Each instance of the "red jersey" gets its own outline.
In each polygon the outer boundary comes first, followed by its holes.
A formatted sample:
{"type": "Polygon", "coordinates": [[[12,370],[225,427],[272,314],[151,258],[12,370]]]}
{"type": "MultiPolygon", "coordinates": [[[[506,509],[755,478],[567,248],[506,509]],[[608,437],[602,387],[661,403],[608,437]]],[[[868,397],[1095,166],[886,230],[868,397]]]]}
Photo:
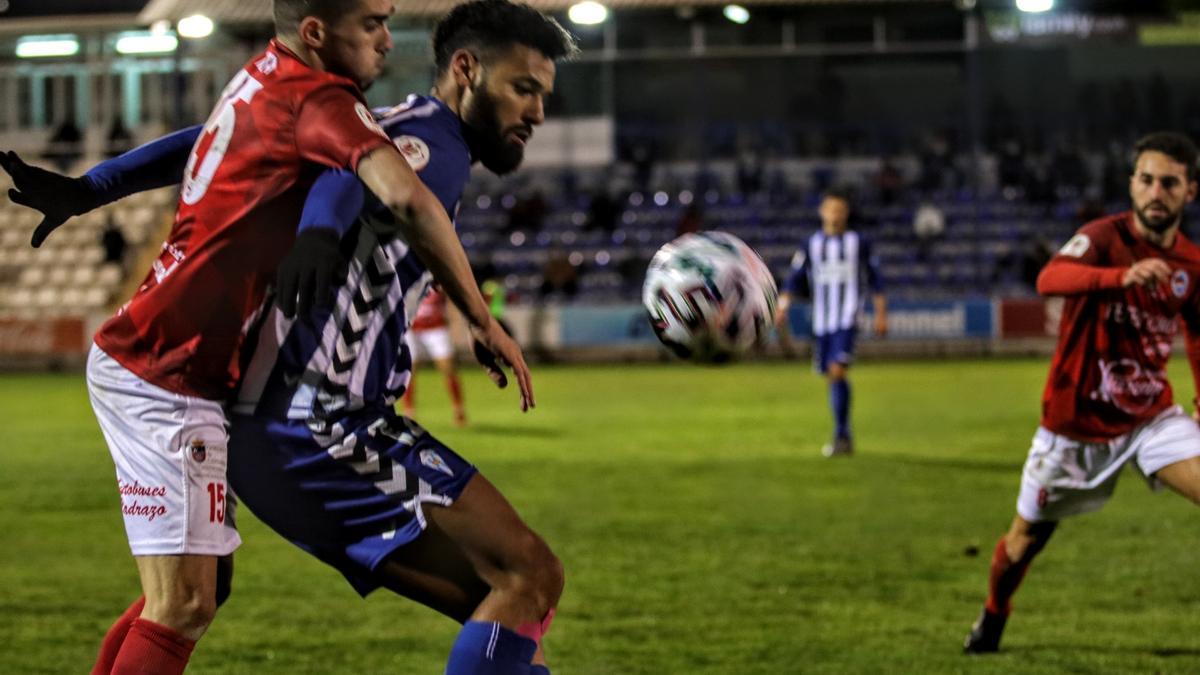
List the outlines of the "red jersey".
{"type": "Polygon", "coordinates": [[[1135,228],[1131,211],[1087,223],[1059,252],[1039,275],[1038,289],[1041,294],[1066,296],[1055,354],[1043,396],[1042,427],[1080,441],[1104,441],[1123,435],[1173,405],[1172,391],[1165,372],[1181,315],[1188,330],[1188,352],[1195,376],[1200,349],[1200,291],[1200,248],[1178,233],[1170,251],[1159,248],[1142,239],[1135,228]],[[1128,266],[1144,258],[1161,258],[1172,268],[1169,279],[1151,290],[1138,286],[1122,289],[1121,281],[1128,266]]]}
{"type": "Polygon", "coordinates": [[[365,153],[390,142],[366,109],[357,86],[349,79],[312,69],[274,39],[265,51],[246,65],[226,88],[189,156],[174,223],[162,252],[135,295],[95,336],[97,345],[131,371],[152,384],[180,394],[216,400],[227,398],[240,377],[239,353],[248,325],[261,310],[267,287],[285,253],[291,248],[306,195],[317,175],[327,167],[355,168],[365,153]]]}
{"type": "Polygon", "coordinates": [[[447,326],[446,308],[447,304],[447,297],[436,289],[431,288],[422,300],[412,323],[412,329],[416,331],[435,329],[447,326]]]}

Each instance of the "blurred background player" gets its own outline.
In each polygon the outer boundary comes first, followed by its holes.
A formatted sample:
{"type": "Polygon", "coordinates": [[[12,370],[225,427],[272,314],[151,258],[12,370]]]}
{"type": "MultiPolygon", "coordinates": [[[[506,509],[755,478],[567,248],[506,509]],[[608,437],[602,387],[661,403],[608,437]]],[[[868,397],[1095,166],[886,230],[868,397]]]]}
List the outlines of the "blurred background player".
{"type": "MultiPolygon", "coordinates": [[[[447,311],[446,298],[434,284],[422,300],[406,336],[413,362],[412,375],[402,397],[402,402],[405,416],[414,417],[416,408],[415,391],[416,368],[422,360],[431,360],[444,378],[453,408],[455,426],[464,426],[467,420],[461,384],[457,370],[447,311]]],[[[493,307],[489,301],[489,311],[493,307]]]]}
{"type": "Polygon", "coordinates": [[[781,293],[776,322],[785,331],[790,307],[796,295],[808,294],[812,301],[812,333],[814,341],[814,368],[826,377],[829,390],[829,402],[835,423],[833,440],[821,449],[825,456],[848,455],[854,453],[850,421],[851,391],[847,374],[853,359],[857,326],[865,288],[871,293],[874,309],[874,331],[882,337],[887,332],[887,306],[878,265],[872,255],[869,241],[858,232],[848,229],[851,208],[849,192],[833,189],[825,193],[818,207],[822,229],[810,237],[805,247],[796,253],[781,293]]]}
{"type": "Polygon", "coordinates": [[[991,561],[988,598],[963,647],[969,653],[996,652],[1011,608],[1010,601],[1034,557],[1043,549],[1060,519],[1097,510],[1111,497],[1122,467],[1131,461],[1155,488],[1162,483],[1196,503],[1200,503],[1200,426],[1174,402],[1166,368],[1181,317],[1186,329],[1188,359],[1196,383],[1200,382],[1200,249],[1180,232],[1185,206],[1197,196],[1197,149],[1189,138],[1179,133],[1161,132],[1146,136],[1135,145],[1135,168],[1128,184],[1133,210],[1089,222],[1059,250],[1037,279],[1040,294],[1065,296],[1057,347],[1042,398],[1042,417],[1023,470],[1016,515],[1008,532],[998,541],[991,561]]]}

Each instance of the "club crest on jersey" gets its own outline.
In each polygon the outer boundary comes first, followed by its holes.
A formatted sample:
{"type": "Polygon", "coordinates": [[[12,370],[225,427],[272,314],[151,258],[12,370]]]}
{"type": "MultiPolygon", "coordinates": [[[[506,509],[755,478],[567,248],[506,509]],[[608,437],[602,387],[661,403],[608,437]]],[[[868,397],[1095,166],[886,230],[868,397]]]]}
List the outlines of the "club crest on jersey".
{"type": "Polygon", "coordinates": [[[355,110],[360,120],[368,129],[381,135],[386,138],[387,135],[364,104],[360,103],[355,103],[355,110]]]}
{"type": "Polygon", "coordinates": [[[1174,272],[1171,279],[1171,287],[1172,291],[1177,298],[1183,298],[1187,293],[1189,285],[1189,276],[1185,270],[1180,269],[1174,272]]]}
{"type": "Polygon", "coordinates": [[[190,451],[193,460],[198,463],[202,463],[206,460],[207,454],[205,442],[200,439],[193,439],[190,444],[190,451]]]}
{"type": "Polygon", "coordinates": [[[430,151],[428,145],[421,139],[414,136],[404,135],[396,138],[394,142],[396,146],[414,171],[418,172],[427,166],[430,160],[430,151]]]}
{"type": "Polygon", "coordinates": [[[435,451],[426,449],[422,451],[418,454],[423,465],[452,477],[455,476],[453,472],[445,461],[435,451]]]}
{"type": "Polygon", "coordinates": [[[1091,242],[1089,237],[1085,234],[1080,233],[1071,238],[1059,251],[1061,255],[1073,257],[1081,257],[1090,248],[1091,242]]]}

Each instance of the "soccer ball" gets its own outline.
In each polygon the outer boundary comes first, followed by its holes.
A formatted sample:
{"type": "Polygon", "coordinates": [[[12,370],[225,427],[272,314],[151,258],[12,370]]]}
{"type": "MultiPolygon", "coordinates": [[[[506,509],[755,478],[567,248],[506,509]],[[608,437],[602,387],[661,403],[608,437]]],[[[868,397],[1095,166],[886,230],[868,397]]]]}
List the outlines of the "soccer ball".
{"type": "Polygon", "coordinates": [[[773,277],[763,260],[739,238],[725,232],[710,231],[686,234],[664,245],[651,260],[643,288],[642,298],[652,326],[659,340],[679,357],[701,362],[723,362],[764,342],[770,332],[777,304],[778,292],[773,277]]]}

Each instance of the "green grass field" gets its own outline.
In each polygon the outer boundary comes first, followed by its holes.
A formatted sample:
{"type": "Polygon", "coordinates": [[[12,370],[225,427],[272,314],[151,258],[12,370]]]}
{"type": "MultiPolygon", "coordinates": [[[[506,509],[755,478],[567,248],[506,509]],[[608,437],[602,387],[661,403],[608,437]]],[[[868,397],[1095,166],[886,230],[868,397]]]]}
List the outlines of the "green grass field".
{"type": "MultiPolygon", "coordinates": [[[[559,675],[646,675],[826,673],[1200,672],[1200,584],[1196,510],[1174,494],[1154,494],[1130,471],[1106,510],[1064,524],[1021,588],[1001,655],[971,658],[960,654],[962,638],[984,599],[989,552],[1011,518],[1021,464],[1037,422],[1045,360],[863,363],[853,374],[858,455],[848,460],[824,460],[817,450],[830,432],[823,385],[803,362],[767,363],[713,369],[679,365],[536,368],[537,411],[522,416],[513,392],[496,392],[474,369],[465,376],[471,427],[454,431],[437,373],[422,371],[419,420],[482,468],[562,557],[568,586],[546,649],[559,675]]],[[[89,409],[82,375],[0,376],[0,533],[0,673],[86,673],[105,629],[139,591],[125,541],[111,463],[89,409]]],[[[274,535],[243,509],[235,591],[193,657],[190,673],[439,673],[457,627],[431,611],[382,591],[362,602],[338,575],[274,535]]],[[[1190,378],[1182,364],[1173,371],[1179,401],[1191,399],[1190,378]]]]}

